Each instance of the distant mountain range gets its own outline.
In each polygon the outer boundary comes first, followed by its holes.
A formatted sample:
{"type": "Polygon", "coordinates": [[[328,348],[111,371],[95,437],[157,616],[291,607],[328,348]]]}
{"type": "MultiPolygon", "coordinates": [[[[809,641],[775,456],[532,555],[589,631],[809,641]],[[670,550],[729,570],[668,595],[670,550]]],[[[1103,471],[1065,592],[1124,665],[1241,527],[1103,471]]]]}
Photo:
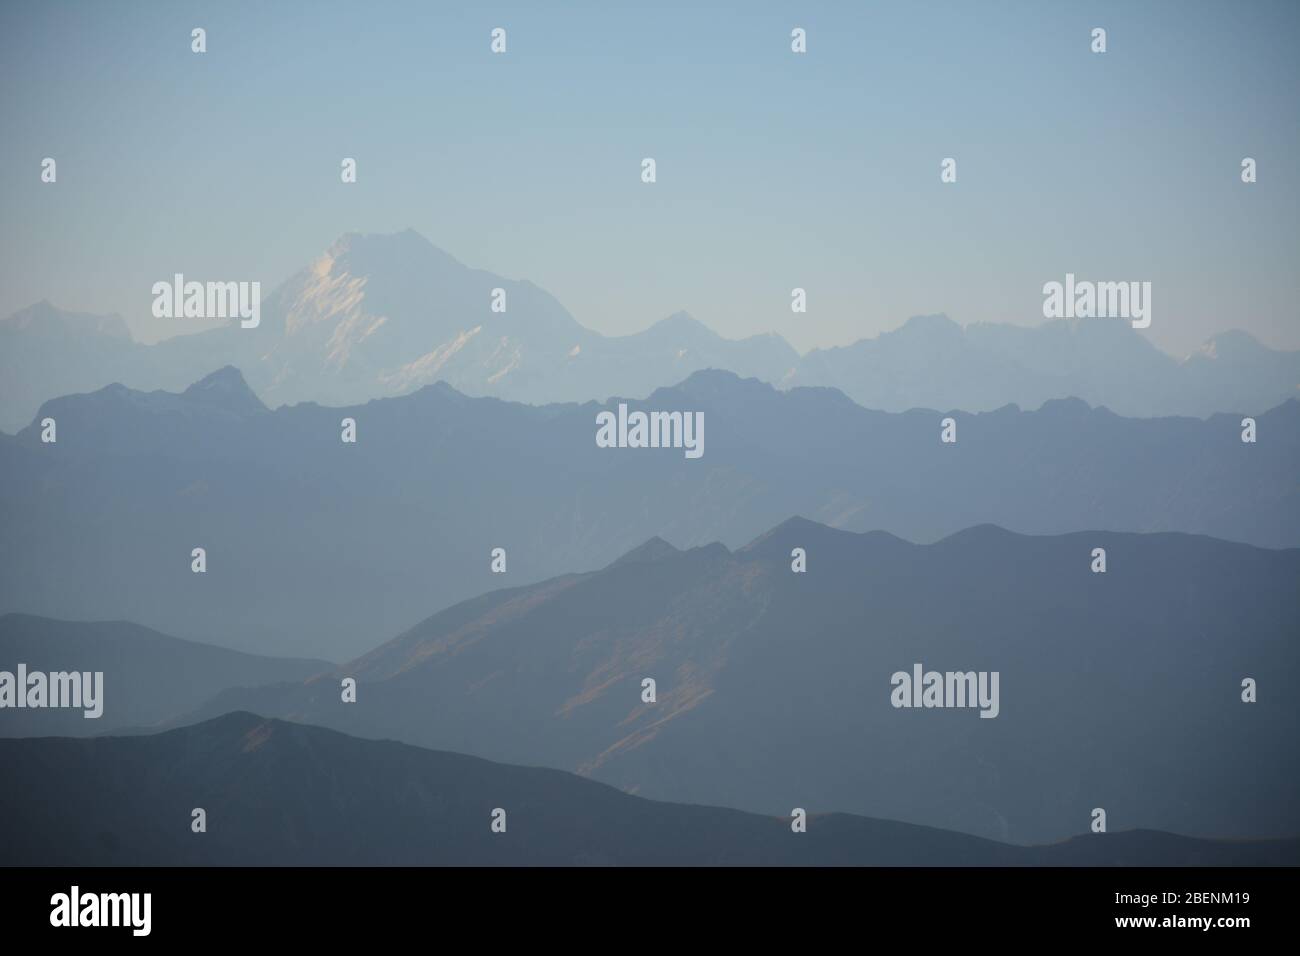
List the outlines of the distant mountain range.
{"type": "Polygon", "coordinates": [[[1300,352],[1270,350],[1245,331],[1235,330],[1216,335],[1189,357],[1179,360],[1161,351],[1123,319],[1054,320],[1032,327],[982,322],[963,327],[942,315],[914,317],[899,329],[843,347],[811,351],[780,384],[836,386],[864,407],[900,412],[915,407],[988,411],[1013,403],[1032,410],[1053,399],[1073,397],[1129,417],[1210,416],[1217,412],[1253,413],[1300,395],[1300,352]]]}
{"type": "Polygon", "coordinates": [[[68,622],[17,614],[0,615],[0,670],[15,674],[20,663],[29,672],[103,672],[104,701],[100,717],[87,719],[81,710],[58,708],[0,710],[0,737],[97,735],[129,728],[146,728],[193,711],[214,695],[229,688],[303,679],[334,668],[329,662],[262,657],[178,639],[122,621],[68,622]]]}
{"type": "Polygon", "coordinates": [[[1091,834],[1052,846],[1015,847],[937,830],[838,814],[809,817],[806,833],[792,832],[789,814],[774,819],[725,809],[653,802],[563,772],[510,766],[388,742],[364,741],[321,729],[238,714],[158,735],[128,738],[0,740],[0,760],[9,783],[0,789],[0,817],[6,821],[6,838],[0,845],[0,865],[666,865],[1279,865],[1300,861],[1300,841],[1204,841],[1144,831],[1091,834]],[[206,833],[191,832],[192,809],[206,811],[206,833]],[[505,810],[505,832],[491,832],[492,814],[505,810]]]}
{"type": "Polygon", "coordinates": [[[307,401],[337,405],[402,394],[442,380],[468,394],[497,396],[536,403],[604,398],[616,392],[641,396],[703,368],[722,367],[774,382],[792,370],[799,355],[778,336],[766,335],[739,341],[725,340],[682,312],[632,336],[606,337],[581,326],[552,296],[530,282],[510,280],[465,266],[410,230],[395,235],[344,235],[321,256],[263,298],[260,324],[255,330],[222,323],[207,332],[174,337],[152,346],[132,343],[122,318],[73,315],[41,302],[0,323],[0,427],[12,432],[29,423],[37,407],[51,397],[121,383],[141,389],[178,389],[227,363],[239,367],[260,396],[271,406],[307,401]],[[491,311],[493,289],[505,291],[505,312],[491,311]]]}
{"type": "Polygon", "coordinates": [[[793,513],[848,530],[883,530],[919,543],[988,522],[1022,533],[1051,534],[1077,530],[1184,531],[1272,547],[1300,545],[1300,401],[1258,415],[1258,443],[1242,443],[1239,417],[1126,419],[1075,400],[1051,402],[1035,412],[955,413],[957,443],[940,442],[942,412],[867,412],[834,389],[777,389],[723,372],[701,372],[630,407],[701,412],[706,423],[703,457],[688,460],[681,449],[597,448],[596,413],[617,403],[530,406],[462,395],[445,385],[341,410],[305,404],[268,411],[231,368],[177,393],[140,393],[118,386],[48,402],[39,415],[57,420],[57,443],[41,443],[39,423],[0,439],[0,609],[71,619],[132,620],[189,639],[273,655],[347,660],[443,606],[492,589],[603,566],[656,534],[683,548],[715,542],[738,548],[793,513]],[[357,420],[357,444],[340,441],[343,417],[357,420]],[[191,573],[192,549],[207,549],[207,573],[191,573]],[[507,551],[507,574],[490,572],[493,548],[507,551]]]}
{"type": "Polygon", "coordinates": [[[796,518],[734,553],[717,544],[682,552],[654,539],[598,572],[499,591],[449,608],[347,665],[307,682],[225,692],[186,722],[243,710],[510,762],[575,770],[647,797],[777,814],[792,805],[894,819],[1021,843],[1052,842],[1083,830],[1093,808],[1105,808],[1114,828],[1148,828],[1208,837],[1275,837],[1300,835],[1300,757],[1293,742],[1300,706],[1289,690],[1300,677],[1295,621],[1300,618],[1300,550],[1270,551],[1188,535],[1091,532],[1030,538],[985,525],[923,547],[880,533],[853,535],[796,518]],[[1000,672],[997,717],[981,718],[977,710],[894,708],[890,676],[918,664],[942,672],[1000,672]],[[1241,702],[1242,679],[1258,681],[1258,702],[1241,702]],[[357,702],[341,701],[341,678],[357,680],[357,702]],[[1107,551],[1107,572],[1090,571],[1094,547],[1107,551]],[[807,572],[792,572],[794,548],[806,550],[807,572]],[[656,702],[641,699],[644,678],[656,680],[656,702]]]}
{"type": "Polygon", "coordinates": [[[1056,321],[1032,328],[995,324],[961,327],[943,316],[916,317],[894,332],[801,356],[776,334],[726,340],[683,312],[630,336],[607,337],[581,326],[553,297],[531,282],[511,280],[463,265],[411,230],[393,235],[345,235],[302,270],[265,295],[259,327],[243,330],[235,323],[149,345],[134,343],[121,317],[66,313],[43,301],[0,322],[0,430],[17,431],[48,399],[118,383],[139,389],[179,389],[221,366],[236,365],[268,406],[310,401],[337,406],[402,394],[441,380],[468,395],[488,395],[535,404],[603,399],[615,394],[641,397],[703,369],[718,368],[783,386],[835,386],[866,407],[898,412],[917,407],[984,411],[1014,403],[1032,409],[1051,399],[1074,397],[1132,416],[1255,414],[1298,395],[1300,352],[1271,351],[1242,331],[1223,333],[1182,362],[1161,352],[1123,320],[1056,321]],[[505,312],[491,311],[494,289],[504,291],[505,312]]]}

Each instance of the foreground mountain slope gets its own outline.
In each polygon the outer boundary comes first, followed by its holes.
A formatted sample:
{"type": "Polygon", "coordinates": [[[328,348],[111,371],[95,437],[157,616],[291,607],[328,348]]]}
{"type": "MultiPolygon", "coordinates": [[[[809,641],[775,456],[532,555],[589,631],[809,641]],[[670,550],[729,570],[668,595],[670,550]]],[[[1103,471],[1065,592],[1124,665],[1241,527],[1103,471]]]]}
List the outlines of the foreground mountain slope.
{"type": "Polygon", "coordinates": [[[714,542],[737,548],[793,513],[850,530],[879,529],[923,543],[987,521],[1026,534],[1087,529],[1194,532],[1273,547],[1300,545],[1300,402],[1292,401],[1257,416],[1259,442],[1244,444],[1237,414],[1197,419],[1125,419],[1077,401],[1051,402],[1033,413],[1011,408],[975,415],[954,412],[958,442],[941,443],[941,411],[889,414],[862,409],[833,389],[783,391],[723,372],[702,372],[629,405],[634,409],[699,412],[705,421],[703,457],[688,459],[682,449],[598,448],[596,415],[619,402],[535,407],[463,395],[444,385],[345,409],[303,405],[268,410],[229,367],[177,394],[114,387],[48,402],[39,415],[57,420],[58,443],[42,443],[39,421],[0,442],[0,609],[63,617],[133,620],[178,636],[269,654],[347,660],[443,606],[487,590],[602,566],[656,534],[682,547],[714,542]],[[207,573],[191,573],[191,551],[207,550],[207,573]],[[507,552],[506,575],[491,573],[492,549],[507,552]],[[344,417],[357,422],[356,444],[340,441],[344,417]]]}
{"type": "Polygon", "coordinates": [[[969,865],[1064,864],[1234,865],[1295,863],[1296,840],[1250,844],[1212,842],[1140,832],[1093,836],[1050,847],[1018,848],[942,831],[841,815],[809,818],[807,833],[792,833],[789,818],[767,818],[724,809],[653,802],[557,771],[514,767],[382,741],[364,741],[324,730],[237,713],[205,724],[142,738],[0,740],[0,759],[22,785],[0,788],[0,814],[12,827],[0,850],[2,865],[969,865]],[[196,806],[206,810],[206,833],[191,832],[191,812],[196,806]],[[506,810],[506,832],[491,832],[492,813],[506,810]]]}
{"type": "Polygon", "coordinates": [[[656,540],[600,571],[492,593],[448,609],[331,674],[303,683],[228,692],[188,719],[246,710],[495,759],[574,770],[648,797],[780,814],[788,805],[890,818],[1022,843],[1061,840],[1085,826],[1094,808],[1105,808],[1113,828],[1149,828],[1209,837],[1278,837],[1300,833],[1300,757],[1293,746],[1300,708],[1286,690],[1300,677],[1300,550],[1270,551],[1188,535],[1094,532],[1029,538],[984,525],[923,547],[880,533],[855,535],[795,518],[733,554],[719,544],[680,552],[656,540]],[[999,672],[996,717],[982,718],[977,709],[894,708],[891,677],[916,665],[942,672],[999,672]],[[342,703],[340,685],[345,676],[357,681],[357,702],[342,703]],[[1106,549],[1108,571],[1092,573],[1093,549],[1106,549]],[[1241,701],[1245,677],[1258,683],[1258,702],[1241,701]],[[806,552],[807,572],[790,570],[795,548],[806,552]],[[655,680],[655,702],[642,697],[646,678],[655,680]]]}
{"type": "Polygon", "coordinates": [[[46,708],[0,709],[0,737],[100,734],[125,728],[148,727],[193,710],[223,689],[303,679],[334,667],[325,661],[261,657],[179,639],[121,621],[76,622],[62,621],[17,614],[0,615],[0,670],[15,674],[21,662],[29,672],[103,672],[102,716],[87,720],[82,709],[46,708]]]}

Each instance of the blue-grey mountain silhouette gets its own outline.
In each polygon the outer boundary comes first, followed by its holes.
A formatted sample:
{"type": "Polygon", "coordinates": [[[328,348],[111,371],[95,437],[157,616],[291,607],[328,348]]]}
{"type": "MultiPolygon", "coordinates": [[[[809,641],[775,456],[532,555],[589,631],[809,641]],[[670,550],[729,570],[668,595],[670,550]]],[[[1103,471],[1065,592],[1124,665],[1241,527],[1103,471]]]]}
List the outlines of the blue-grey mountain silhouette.
{"type": "Polygon", "coordinates": [[[1295,864],[1300,853],[1297,841],[1236,842],[1206,841],[1139,831],[1080,837],[1051,847],[1016,847],[940,830],[837,814],[810,817],[804,833],[793,833],[788,813],[777,819],[707,806],[679,805],[646,800],[559,771],[507,766],[457,754],[433,752],[388,741],[366,741],[312,727],[236,713],[204,724],[155,735],[129,738],[0,740],[0,761],[23,785],[0,788],[0,814],[8,825],[0,865],[550,865],[1262,865],[1295,864]],[[206,810],[207,832],[191,832],[191,807],[206,810]],[[505,833],[491,832],[492,813],[505,809],[505,833]]]}
{"type": "Polygon", "coordinates": [[[1270,350],[1242,331],[1223,332],[1185,360],[1168,356],[1122,319],[1060,320],[1032,327],[981,323],[964,328],[942,316],[915,317],[894,332],[801,356],[777,334],[759,334],[740,340],[726,340],[683,312],[630,336],[604,336],[579,324],[552,295],[528,280],[512,280],[464,265],[411,230],[389,235],[347,234],[264,297],[258,328],[240,329],[237,320],[213,320],[214,328],[148,345],[133,342],[120,316],[75,315],[41,302],[0,322],[0,429],[14,431],[26,424],[43,401],[119,382],[140,390],[179,389],[222,364],[237,365],[269,406],[306,401],[342,406],[402,394],[441,380],[469,395],[487,395],[531,403],[598,400],[614,394],[640,397],[703,368],[720,368],[775,384],[835,386],[866,407],[898,412],[918,407],[989,411],[1012,403],[1032,409],[1051,399],[1076,397],[1130,416],[1190,415],[1204,418],[1223,410],[1256,414],[1298,395],[1300,353],[1270,350]],[[492,311],[493,290],[503,291],[505,311],[492,311]]]}
{"type": "Polygon", "coordinates": [[[549,294],[531,282],[510,280],[462,264],[411,230],[393,235],[344,235],[313,262],[265,296],[257,329],[239,329],[236,319],[197,334],[177,336],[149,346],[132,343],[119,317],[106,317],[97,328],[93,317],[70,316],[42,302],[0,323],[0,428],[17,430],[43,401],[72,391],[89,391],[118,381],[138,389],[176,389],[223,364],[237,365],[270,406],[309,400],[338,405],[403,394],[442,380],[467,393],[536,402],[593,399],[621,390],[640,395],[703,368],[720,367],[774,381],[790,372],[799,357],[778,335],[760,335],[741,340],[725,340],[685,313],[678,313],[637,334],[609,338],[583,327],[549,294]],[[504,291],[504,312],[491,309],[495,289],[504,291]]]}
{"type": "Polygon", "coordinates": [[[509,762],[574,770],[644,796],[775,814],[794,806],[888,818],[1022,843],[1055,841],[1081,831],[1096,806],[1106,809],[1112,828],[1148,828],[1204,837],[1285,837],[1300,834],[1300,758],[1293,743],[1300,707],[1288,690],[1300,677],[1294,622],[1300,617],[1300,550],[1273,551],[1183,534],[1082,533],[1026,537],[984,525],[922,547],[880,532],[852,534],[794,518],[735,553],[718,544],[682,551],[655,540],[602,570],[494,592],[447,609],[334,672],[306,682],[224,693],[189,720],[242,709],[509,762]],[[919,665],[942,672],[999,672],[997,717],[983,718],[978,709],[895,708],[891,675],[919,665]],[[343,676],[357,681],[357,703],[340,702],[343,676]],[[1259,683],[1258,702],[1241,700],[1246,677],[1259,683]],[[1091,571],[1095,547],[1107,551],[1106,573],[1091,571]],[[793,549],[806,550],[807,572],[792,572],[793,549]],[[644,678],[656,680],[657,701],[642,701],[644,678]]]}
{"type": "Polygon", "coordinates": [[[16,614],[0,615],[0,670],[13,674],[21,663],[30,672],[103,672],[102,715],[87,720],[81,709],[8,707],[0,711],[0,737],[37,736],[91,736],[124,729],[146,728],[190,712],[223,689],[302,679],[334,668],[326,661],[261,657],[179,639],[122,621],[70,622],[16,614]]]}
{"type": "Polygon", "coordinates": [[[1199,350],[1180,360],[1161,351],[1124,319],[1094,318],[1049,321],[1033,326],[981,322],[963,327],[943,315],[914,317],[898,329],[842,347],[814,350],[803,356],[794,371],[781,384],[836,386],[864,407],[892,411],[921,407],[988,411],[1010,404],[1034,409],[1051,400],[1073,397],[1127,416],[1147,417],[1177,415],[1204,417],[1231,410],[1263,410],[1300,394],[1300,353],[1268,349],[1246,331],[1234,330],[1213,336],[1199,350]]]}
{"type": "Polygon", "coordinates": [[[596,414],[618,402],[532,406],[465,396],[443,384],[345,410],[305,404],[268,410],[249,391],[237,370],[225,368],[182,393],[141,393],[118,386],[50,401],[18,436],[0,436],[0,523],[7,543],[0,556],[0,609],[62,618],[131,620],[176,636],[267,654],[340,660],[352,657],[439,608],[491,589],[603,566],[655,534],[686,548],[716,541],[736,549],[793,513],[846,530],[881,530],[923,543],[986,521],[1022,533],[1053,534],[1084,529],[1191,532],[1272,547],[1300,545],[1300,401],[1258,415],[1258,443],[1241,442],[1240,416],[1128,420],[1076,400],[1051,402],[1035,412],[956,413],[958,443],[940,442],[940,412],[881,413],[862,409],[833,389],[782,390],[723,372],[702,372],[631,407],[702,412],[706,421],[704,457],[688,460],[680,449],[597,448],[596,414]],[[57,443],[42,443],[39,417],[57,419],[57,443]],[[507,552],[507,574],[491,573],[490,552],[499,546],[507,552]],[[357,419],[357,444],[340,441],[343,417],[357,419]],[[207,549],[207,573],[190,572],[195,547],[207,549]]]}

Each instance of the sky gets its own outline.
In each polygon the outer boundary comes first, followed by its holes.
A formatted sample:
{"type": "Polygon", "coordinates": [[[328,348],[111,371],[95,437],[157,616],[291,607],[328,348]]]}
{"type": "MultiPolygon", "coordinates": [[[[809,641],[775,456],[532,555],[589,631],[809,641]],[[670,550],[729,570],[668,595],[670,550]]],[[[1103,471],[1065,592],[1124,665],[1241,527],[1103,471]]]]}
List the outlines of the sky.
{"type": "Polygon", "coordinates": [[[1181,356],[1224,329],[1243,328],[1274,348],[1300,349],[1299,3],[1284,2],[946,2],[519,2],[54,2],[0,4],[0,316],[45,298],[68,310],[121,313],[144,341],[178,330],[149,316],[152,284],[180,272],[201,280],[261,280],[266,291],[309,263],[342,233],[415,229],[465,263],[547,288],[587,327],[624,335],[682,309],[729,337],[776,331],[802,351],[879,335],[917,314],[944,312],[958,322],[1042,323],[1043,283],[1064,278],[1152,282],[1152,342],[1181,356]],[[358,160],[358,183],[340,183],[342,158],[358,160]],[[191,53],[191,28],[206,28],[208,53],[191,53]],[[957,183],[940,183],[940,161],[957,159],[957,183]],[[808,53],[790,52],[792,28],[807,30],[808,53]],[[508,31],[505,55],[489,51],[493,27],[508,31]],[[1090,52],[1092,28],[1107,29],[1107,53],[1090,52]],[[57,159],[57,183],[40,182],[42,158],[57,159]],[[808,312],[790,311],[792,288],[807,289],[808,312]],[[1239,164],[1256,159],[1259,182],[1242,184],[1239,164]],[[641,183],[642,158],[656,159],[657,183],[641,183]]]}

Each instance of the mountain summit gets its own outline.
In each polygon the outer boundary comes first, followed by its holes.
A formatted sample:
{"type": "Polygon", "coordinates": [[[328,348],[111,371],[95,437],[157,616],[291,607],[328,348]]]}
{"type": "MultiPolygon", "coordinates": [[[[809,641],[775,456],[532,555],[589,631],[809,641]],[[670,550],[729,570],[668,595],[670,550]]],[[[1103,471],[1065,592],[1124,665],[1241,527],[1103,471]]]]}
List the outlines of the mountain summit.
{"type": "Polygon", "coordinates": [[[635,564],[649,564],[679,554],[679,550],[659,537],[655,536],[617,559],[611,566],[621,566],[635,564]]]}
{"type": "Polygon", "coordinates": [[[265,406],[249,387],[240,371],[232,366],[225,366],[195,383],[184,391],[183,397],[198,402],[219,406],[233,411],[247,414],[266,410],[265,406]]]}
{"type": "Polygon", "coordinates": [[[1132,416],[1185,415],[1204,417],[1220,411],[1256,413],[1295,395],[1300,378],[1300,353],[1268,350],[1244,333],[1221,333],[1183,362],[1163,353],[1121,319],[1058,320],[1033,327],[997,324],[960,325],[945,315],[916,316],[895,330],[842,347],[813,350],[803,357],[773,333],[726,339],[681,310],[634,334],[608,337],[583,326],[539,285],[467,266],[410,228],[394,234],[345,233],[262,299],[260,326],[246,331],[234,323],[146,346],[132,341],[121,317],[67,313],[43,301],[0,322],[0,429],[17,430],[45,400],[118,382],[137,389],[178,388],[225,364],[241,368],[251,387],[270,407],[307,401],[340,406],[400,395],[443,380],[466,395],[492,396],[535,404],[601,399],[616,394],[641,397],[710,367],[786,387],[802,385],[834,386],[865,407],[897,412],[917,407],[984,411],[1012,404],[1032,409],[1049,400],[1071,396],[1132,416]]]}

